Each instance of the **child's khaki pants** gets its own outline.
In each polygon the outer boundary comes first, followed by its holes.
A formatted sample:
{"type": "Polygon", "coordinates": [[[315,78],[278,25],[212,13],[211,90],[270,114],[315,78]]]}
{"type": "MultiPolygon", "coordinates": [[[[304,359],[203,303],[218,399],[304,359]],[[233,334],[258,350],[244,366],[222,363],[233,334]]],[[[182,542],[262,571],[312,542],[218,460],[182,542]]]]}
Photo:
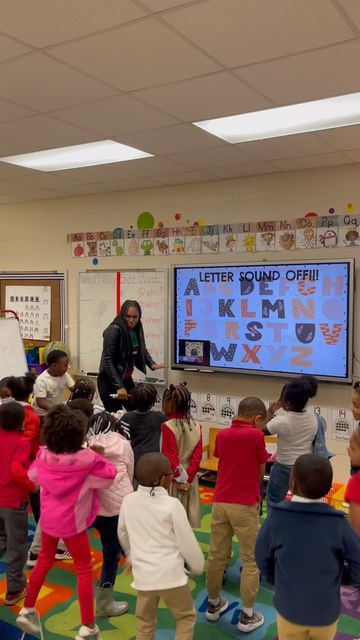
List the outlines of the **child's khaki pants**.
{"type": "Polygon", "coordinates": [[[240,586],[240,592],[244,607],[253,607],[259,587],[259,572],[255,563],[254,550],[259,528],[258,505],[251,506],[223,503],[214,503],[212,511],[210,549],[208,558],[206,584],[210,600],[216,600],[220,592],[225,571],[231,554],[232,538],[234,533],[239,542],[242,567],[240,586]]]}
{"type": "Polygon", "coordinates": [[[325,626],[308,626],[295,624],[287,620],[277,613],[277,620],[278,636],[279,640],[333,640],[336,633],[337,623],[337,619],[333,624],[325,626]]]}
{"type": "Polygon", "coordinates": [[[196,621],[196,614],[190,591],[188,584],[183,586],[165,590],[143,591],[138,591],[135,616],[137,620],[136,629],[136,640],[153,640],[156,627],[157,616],[157,612],[160,599],[163,599],[166,606],[171,612],[176,621],[176,627],[175,640],[192,640],[194,628],[196,621]]]}

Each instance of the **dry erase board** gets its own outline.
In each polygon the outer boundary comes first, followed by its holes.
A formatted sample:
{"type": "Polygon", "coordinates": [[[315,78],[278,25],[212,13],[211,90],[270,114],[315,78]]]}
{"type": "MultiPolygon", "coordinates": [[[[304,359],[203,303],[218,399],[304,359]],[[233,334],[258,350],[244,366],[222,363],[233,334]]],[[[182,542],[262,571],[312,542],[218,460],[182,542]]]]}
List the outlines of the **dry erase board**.
{"type": "Polygon", "coordinates": [[[0,320],[0,379],[4,377],[12,375],[19,376],[23,376],[28,369],[25,354],[23,342],[21,337],[18,319],[2,317],[0,320]]]}
{"type": "MultiPolygon", "coordinates": [[[[167,363],[167,317],[168,313],[167,274],[166,270],[125,270],[120,272],[109,271],[83,272],[79,273],[78,345],[79,370],[83,372],[98,372],[102,349],[102,333],[108,325],[118,313],[123,302],[128,299],[137,300],[142,308],[142,318],[147,348],[156,363],[167,363]]],[[[167,370],[160,370],[154,373],[148,370],[147,374],[151,377],[157,376],[163,380],[167,370]]],[[[135,369],[134,380],[144,379],[144,375],[135,369]]]]}

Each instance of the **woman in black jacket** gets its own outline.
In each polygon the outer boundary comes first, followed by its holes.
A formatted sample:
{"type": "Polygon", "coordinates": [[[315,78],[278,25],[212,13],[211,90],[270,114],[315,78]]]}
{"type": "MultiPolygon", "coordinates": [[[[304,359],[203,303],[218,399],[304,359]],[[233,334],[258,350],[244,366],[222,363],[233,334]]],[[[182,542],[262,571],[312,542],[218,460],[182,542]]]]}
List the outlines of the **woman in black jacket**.
{"type": "Polygon", "coordinates": [[[146,365],[153,371],[162,368],[166,365],[155,363],[146,348],[143,328],[141,320],[142,311],[138,302],[134,300],[126,300],[122,305],[120,312],[106,329],[103,334],[103,349],[100,364],[98,380],[98,390],[105,409],[110,412],[115,412],[126,405],[126,399],[135,385],[132,376],[134,368],[138,368],[141,372],[146,373],[146,365]],[[111,398],[115,393],[118,398],[111,398]]]}

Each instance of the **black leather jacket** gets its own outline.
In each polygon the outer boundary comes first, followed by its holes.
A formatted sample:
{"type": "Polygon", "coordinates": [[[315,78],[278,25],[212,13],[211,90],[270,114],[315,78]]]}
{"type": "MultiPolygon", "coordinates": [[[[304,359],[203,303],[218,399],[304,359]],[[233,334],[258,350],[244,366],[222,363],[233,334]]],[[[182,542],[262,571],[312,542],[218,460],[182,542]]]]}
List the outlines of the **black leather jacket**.
{"type": "MultiPolygon", "coordinates": [[[[132,365],[132,346],[128,330],[122,321],[117,321],[110,324],[103,333],[103,349],[100,364],[99,371],[103,376],[106,375],[111,383],[114,387],[114,391],[123,387],[123,378],[128,367],[132,365]]],[[[140,320],[135,329],[137,334],[139,345],[139,349],[135,359],[135,365],[141,372],[146,373],[146,366],[150,367],[155,364],[146,348],[143,328],[140,320]]]]}

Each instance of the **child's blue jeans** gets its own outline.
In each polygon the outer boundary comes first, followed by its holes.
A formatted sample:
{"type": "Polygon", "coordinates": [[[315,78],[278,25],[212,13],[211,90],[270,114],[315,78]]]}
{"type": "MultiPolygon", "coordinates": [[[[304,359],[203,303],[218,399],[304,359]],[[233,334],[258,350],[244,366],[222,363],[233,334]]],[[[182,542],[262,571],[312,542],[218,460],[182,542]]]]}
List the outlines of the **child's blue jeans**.
{"type": "Polygon", "coordinates": [[[289,489],[289,483],[292,466],[280,464],[276,460],[271,470],[270,476],[267,488],[266,498],[267,502],[267,510],[271,509],[272,503],[278,503],[284,500],[289,489]]]}

